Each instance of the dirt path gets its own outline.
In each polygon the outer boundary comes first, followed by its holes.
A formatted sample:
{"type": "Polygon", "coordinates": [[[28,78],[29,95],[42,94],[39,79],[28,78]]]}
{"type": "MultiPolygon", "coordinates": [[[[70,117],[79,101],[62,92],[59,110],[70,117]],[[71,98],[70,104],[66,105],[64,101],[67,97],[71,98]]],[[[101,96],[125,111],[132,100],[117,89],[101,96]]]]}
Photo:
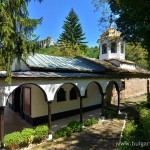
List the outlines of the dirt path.
{"type": "Polygon", "coordinates": [[[115,119],[111,120],[105,121],[104,122],[100,122],[88,128],[84,128],[84,129],[85,130],[80,133],[76,133],[71,136],[72,137],[65,138],[61,138],[57,140],[51,142],[47,142],[36,146],[30,149],[31,150],[107,150],[111,150],[115,149],[116,145],[116,142],[118,142],[120,136],[121,130],[123,124],[123,120],[115,119]]]}

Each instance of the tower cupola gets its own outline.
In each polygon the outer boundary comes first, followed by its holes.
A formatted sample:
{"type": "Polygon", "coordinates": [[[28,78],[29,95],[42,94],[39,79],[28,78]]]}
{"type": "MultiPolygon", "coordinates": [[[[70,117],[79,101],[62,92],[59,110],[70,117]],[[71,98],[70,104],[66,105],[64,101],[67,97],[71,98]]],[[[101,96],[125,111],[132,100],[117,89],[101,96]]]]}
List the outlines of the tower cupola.
{"type": "Polygon", "coordinates": [[[101,35],[100,39],[98,39],[99,49],[99,59],[102,60],[106,59],[107,60],[113,59],[124,60],[125,58],[125,42],[124,42],[122,37],[120,36],[121,34],[121,32],[117,31],[113,26],[112,14],[110,17],[110,25],[108,29],[101,35]]]}

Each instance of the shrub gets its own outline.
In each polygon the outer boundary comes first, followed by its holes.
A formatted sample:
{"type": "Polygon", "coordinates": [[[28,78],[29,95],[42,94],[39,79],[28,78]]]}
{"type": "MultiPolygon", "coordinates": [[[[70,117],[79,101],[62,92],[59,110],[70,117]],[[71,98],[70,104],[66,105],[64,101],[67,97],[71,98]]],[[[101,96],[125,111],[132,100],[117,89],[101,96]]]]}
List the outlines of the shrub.
{"type": "Polygon", "coordinates": [[[67,137],[71,136],[72,132],[71,128],[69,127],[64,127],[58,130],[53,134],[53,138],[56,139],[62,137],[67,137]]]}
{"type": "Polygon", "coordinates": [[[34,136],[34,129],[29,128],[25,128],[21,133],[21,135],[23,139],[23,143],[21,144],[25,144],[25,146],[31,143],[32,143],[34,136]]]}
{"type": "Polygon", "coordinates": [[[117,150],[127,150],[131,149],[132,150],[132,148],[135,149],[133,148],[135,147],[131,147],[130,143],[132,142],[130,141],[135,141],[135,133],[137,129],[137,125],[135,125],[134,120],[130,120],[132,121],[128,121],[125,128],[123,132],[123,137],[120,144],[119,142],[118,145],[117,150]]]}
{"type": "Polygon", "coordinates": [[[82,123],[78,121],[72,121],[68,123],[67,127],[71,128],[72,132],[81,132],[82,130],[82,123]]]}
{"type": "Polygon", "coordinates": [[[118,113],[116,110],[106,109],[105,109],[103,113],[103,115],[107,118],[117,117],[118,113]]]}
{"type": "Polygon", "coordinates": [[[145,139],[149,142],[150,140],[150,110],[146,109],[142,109],[140,112],[140,123],[142,126],[145,139]]]}
{"type": "Polygon", "coordinates": [[[130,120],[132,121],[128,121],[125,128],[123,132],[123,139],[129,140],[133,139],[133,138],[135,134],[135,132],[137,128],[137,126],[134,122],[134,120],[130,120]]]}
{"type": "Polygon", "coordinates": [[[13,132],[13,133],[5,135],[4,138],[3,142],[5,146],[11,149],[15,149],[19,148],[19,146],[22,142],[23,140],[20,132],[13,132]]]}
{"type": "Polygon", "coordinates": [[[138,111],[142,110],[143,109],[148,107],[148,103],[145,101],[143,102],[141,102],[141,103],[134,106],[134,108],[138,111]]]}
{"type": "Polygon", "coordinates": [[[34,132],[34,141],[32,142],[36,142],[34,143],[39,142],[40,142],[46,138],[48,134],[49,130],[48,127],[49,126],[44,125],[36,127],[35,131],[34,132]]]}
{"type": "Polygon", "coordinates": [[[85,127],[86,126],[90,126],[94,124],[98,123],[98,118],[92,118],[90,119],[86,119],[84,122],[85,127]]]}

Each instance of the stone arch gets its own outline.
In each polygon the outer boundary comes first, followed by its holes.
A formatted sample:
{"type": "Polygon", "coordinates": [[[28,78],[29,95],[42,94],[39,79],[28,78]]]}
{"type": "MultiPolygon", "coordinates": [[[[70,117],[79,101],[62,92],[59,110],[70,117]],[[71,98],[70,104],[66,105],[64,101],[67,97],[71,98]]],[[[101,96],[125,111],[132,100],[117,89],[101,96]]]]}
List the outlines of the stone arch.
{"type": "Polygon", "coordinates": [[[34,121],[36,118],[44,116],[48,114],[48,108],[47,103],[48,101],[47,96],[45,92],[39,85],[32,83],[25,83],[20,85],[14,89],[13,90],[9,95],[6,102],[8,107],[14,111],[14,112],[18,112],[21,117],[22,118],[26,120],[29,123],[33,125],[37,125],[42,123],[47,122],[47,119],[41,121],[39,118],[39,121],[34,121]]]}
{"type": "Polygon", "coordinates": [[[103,90],[101,86],[98,82],[94,81],[93,81],[89,83],[86,88],[85,93],[85,98],[83,100],[83,106],[86,107],[92,106],[94,110],[95,107],[95,109],[100,108],[102,104],[102,101],[103,97],[102,99],[103,90]]]}
{"type": "Polygon", "coordinates": [[[104,103],[106,106],[109,105],[118,105],[118,96],[120,89],[119,91],[119,87],[117,83],[118,82],[112,81],[110,81],[107,86],[106,88],[106,92],[104,93],[106,93],[104,103]]]}
{"type": "MultiPolygon", "coordinates": [[[[67,83],[65,83],[60,86],[56,91],[54,95],[54,100],[52,101],[51,108],[52,114],[58,114],[62,113],[63,117],[67,117],[68,116],[71,114],[71,115],[78,114],[77,112],[79,112],[76,110],[80,108],[80,98],[81,96],[79,88],[74,84],[69,82],[67,83]],[[70,91],[72,88],[73,86],[76,90],[77,94],[77,99],[73,100],[70,99],[70,91]],[[62,101],[57,99],[57,94],[63,87],[63,93],[67,94],[64,96],[66,99],[62,101]],[[75,110],[77,111],[74,111],[75,110]],[[70,111],[70,114],[69,113],[70,111]]],[[[51,119],[53,120],[57,119],[62,118],[61,116],[52,115],[55,116],[51,119]]]]}
{"type": "Polygon", "coordinates": [[[14,91],[15,90],[18,88],[22,87],[26,85],[32,85],[36,86],[41,90],[44,95],[46,101],[48,101],[47,95],[42,87],[37,84],[33,83],[24,83],[17,86],[18,87],[12,88],[12,89],[9,95],[8,96],[6,103],[7,103],[8,99],[10,96],[14,91]]]}
{"type": "Polygon", "coordinates": [[[86,88],[85,93],[85,98],[87,95],[87,90],[89,86],[93,83],[95,83],[98,87],[100,93],[102,94],[103,92],[102,86],[97,82],[95,81],[93,81],[89,83],[86,88]]]}
{"type": "Polygon", "coordinates": [[[57,93],[59,89],[63,87],[65,85],[69,84],[73,86],[76,90],[79,97],[81,96],[80,91],[78,87],[78,86],[73,83],[67,82],[69,83],[65,83],[59,86],[60,87],[56,90],[55,95],[57,93]]]}
{"type": "Polygon", "coordinates": [[[8,99],[14,90],[25,85],[29,84],[37,86],[42,92],[44,95],[45,101],[48,102],[48,96],[46,92],[43,87],[35,83],[29,82],[30,83],[26,82],[28,83],[20,83],[16,85],[13,85],[15,84],[8,86],[7,84],[4,89],[4,87],[0,87],[0,90],[3,92],[0,92],[1,97],[4,97],[2,98],[3,100],[1,104],[1,106],[4,106],[5,107],[8,100],[8,99]]]}

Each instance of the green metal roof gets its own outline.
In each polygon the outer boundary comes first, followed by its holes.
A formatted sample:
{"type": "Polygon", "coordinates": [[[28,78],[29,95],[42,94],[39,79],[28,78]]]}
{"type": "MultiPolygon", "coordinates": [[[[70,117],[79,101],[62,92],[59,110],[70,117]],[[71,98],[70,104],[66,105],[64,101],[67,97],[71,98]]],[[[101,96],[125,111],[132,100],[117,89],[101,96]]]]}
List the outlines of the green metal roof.
{"type": "Polygon", "coordinates": [[[68,58],[53,56],[41,54],[37,54],[36,52],[36,54],[29,56],[27,60],[26,61],[27,65],[29,66],[31,70],[45,69],[46,70],[68,71],[90,72],[105,72],[106,70],[106,68],[100,65],[98,65],[92,62],[88,61],[84,61],[83,59],[77,58],[68,58]]]}

